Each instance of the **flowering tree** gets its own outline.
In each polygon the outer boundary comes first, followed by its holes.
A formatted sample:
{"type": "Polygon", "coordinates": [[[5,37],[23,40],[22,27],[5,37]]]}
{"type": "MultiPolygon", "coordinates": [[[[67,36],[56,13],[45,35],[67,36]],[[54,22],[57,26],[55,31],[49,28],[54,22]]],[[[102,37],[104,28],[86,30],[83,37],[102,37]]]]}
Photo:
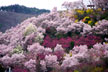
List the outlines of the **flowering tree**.
{"type": "Polygon", "coordinates": [[[65,2],[61,5],[67,9],[74,9],[85,8],[85,6],[83,0],[77,0],[79,1],[71,2],[65,2]]]}
{"type": "MultiPolygon", "coordinates": [[[[60,15],[55,8],[52,12],[48,14],[44,14],[40,15],[37,17],[33,17],[26,20],[20,24],[15,27],[8,30],[4,33],[0,33],[0,65],[1,65],[6,68],[13,68],[13,70],[19,67],[25,69],[30,72],[69,72],[69,68],[72,69],[70,72],[79,72],[77,71],[76,70],[77,66],[81,66],[82,63],[82,66],[85,62],[88,65],[92,64],[96,64],[97,66],[96,62],[101,61],[103,62],[97,63],[102,65],[103,66],[107,65],[108,62],[103,60],[104,59],[108,58],[108,44],[105,42],[108,42],[108,21],[106,20],[99,21],[96,26],[91,27],[91,26],[80,21],[80,22],[75,23],[67,17],[61,17],[60,15]],[[70,42],[72,45],[75,44],[72,48],[68,48],[70,47],[70,42]],[[60,34],[62,37],[58,39],[57,37],[60,37],[60,34]],[[99,38],[98,36],[99,34],[99,38]]],[[[90,67],[85,66],[85,69],[87,69],[90,67]]],[[[84,71],[79,70],[81,67],[77,70],[84,72],[84,71]]],[[[100,71],[97,71],[97,72],[101,72],[100,71]]],[[[97,67],[95,66],[94,66],[95,68],[97,67]]],[[[104,72],[105,71],[101,71],[102,72],[104,72]]],[[[88,72],[90,71],[85,71],[88,72]]]]}
{"type": "Polygon", "coordinates": [[[97,8],[108,9],[108,0],[91,0],[92,2],[96,7],[97,8]]]}

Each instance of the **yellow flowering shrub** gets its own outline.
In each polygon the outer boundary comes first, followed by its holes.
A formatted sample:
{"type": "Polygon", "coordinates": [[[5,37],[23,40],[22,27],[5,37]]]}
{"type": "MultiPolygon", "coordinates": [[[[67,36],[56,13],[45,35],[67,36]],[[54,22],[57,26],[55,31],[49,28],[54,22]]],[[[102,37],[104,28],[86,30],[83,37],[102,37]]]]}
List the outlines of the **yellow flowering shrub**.
{"type": "Polygon", "coordinates": [[[97,22],[94,24],[97,25],[99,23],[97,22]]]}
{"type": "Polygon", "coordinates": [[[80,20],[76,19],[75,22],[76,23],[80,20]]]}
{"type": "Polygon", "coordinates": [[[83,10],[77,9],[76,12],[82,15],[84,14],[84,11],[83,10]]]}
{"type": "Polygon", "coordinates": [[[83,19],[91,19],[89,18],[91,17],[87,16],[83,19]]]}
{"type": "Polygon", "coordinates": [[[73,15],[75,16],[73,17],[77,19],[79,17],[77,15],[73,15]]]}
{"type": "Polygon", "coordinates": [[[82,21],[86,23],[89,23],[87,22],[91,19],[89,18],[91,17],[87,16],[85,17],[84,17],[82,21]]]}
{"type": "Polygon", "coordinates": [[[88,24],[92,26],[94,24],[92,20],[90,20],[89,19],[88,24]]]}
{"type": "Polygon", "coordinates": [[[101,67],[96,67],[93,69],[94,70],[90,72],[103,72],[103,68],[101,67]]]}
{"type": "Polygon", "coordinates": [[[69,18],[74,20],[74,18],[76,23],[81,20],[82,21],[85,23],[90,24],[92,26],[99,24],[97,23],[99,20],[103,20],[104,19],[108,20],[108,11],[104,10],[100,9],[102,8],[94,9],[91,8],[87,9],[75,9],[71,10],[67,11],[69,10],[64,11],[66,16],[70,17],[69,18]]]}
{"type": "Polygon", "coordinates": [[[88,13],[93,13],[93,9],[88,9],[87,8],[86,13],[90,14],[88,13]]]}
{"type": "Polygon", "coordinates": [[[108,44],[108,42],[105,42],[105,44],[108,44]]]}
{"type": "Polygon", "coordinates": [[[74,72],[80,72],[78,70],[74,70],[74,72]]]}
{"type": "Polygon", "coordinates": [[[102,11],[102,9],[100,8],[98,8],[97,11],[102,11]]]}
{"type": "Polygon", "coordinates": [[[92,23],[91,19],[89,22],[88,20],[88,24],[91,24],[92,23]]]}

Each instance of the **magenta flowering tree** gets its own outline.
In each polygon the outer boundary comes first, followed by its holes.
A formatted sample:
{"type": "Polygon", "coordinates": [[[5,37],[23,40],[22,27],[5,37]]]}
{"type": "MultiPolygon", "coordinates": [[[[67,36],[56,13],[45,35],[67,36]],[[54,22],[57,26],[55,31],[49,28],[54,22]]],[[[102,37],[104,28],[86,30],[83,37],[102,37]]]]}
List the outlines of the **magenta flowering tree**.
{"type": "Polygon", "coordinates": [[[92,46],[97,43],[102,42],[102,39],[100,37],[91,35],[86,36],[86,37],[83,36],[79,37],[81,36],[77,37],[73,37],[59,38],[61,39],[54,38],[54,39],[47,35],[44,39],[44,40],[42,45],[46,47],[54,48],[57,44],[61,44],[63,48],[69,48],[71,46],[71,42],[74,42],[75,46],[79,45],[77,46],[82,45],[92,46]]]}

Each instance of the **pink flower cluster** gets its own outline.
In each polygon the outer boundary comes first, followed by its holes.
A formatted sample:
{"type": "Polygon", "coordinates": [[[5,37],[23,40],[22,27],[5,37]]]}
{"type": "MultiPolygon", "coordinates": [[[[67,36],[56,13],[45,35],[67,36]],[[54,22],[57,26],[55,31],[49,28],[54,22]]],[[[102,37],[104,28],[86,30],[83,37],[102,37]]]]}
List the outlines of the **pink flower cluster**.
{"type": "Polygon", "coordinates": [[[60,17],[58,12],[54,11],[56,12],[54,12],[47,14],[43,14],[37,17],[29,18],[31,19],[26,20],[17,26],[8,30],[4,33],[0,33],[0,65],[6,68],[9,67],[9,68],[14,67],[13,72],[27,72],[24,70],[20,70],[21,67],[24,68],[28,69],[29,72],[66,72],[61,70],[66,69],[73,67],[77,67],[75,65],[83,64],[83,62],[87,63],[87,62],[91,63],[91,62],[95,63],[95,61],[99,61],[103,59],[104,58],[108,57],[108,44],[106,44],[107,40],[108,30],[108,21],[104,20],[103,21],[99,21],[97,25],[93,27],[90,26],[90,25],[82,23],[82,22],[75,23],[68,18],[64,17],[60,17]],[[61,34],[65,35],[66,34],[67,37],[62,36],[59,40],[55,35],[57,34],[61,34]],[[71,37],[69,36],[67,36],[68,34],[66,33],[70,32],[75,35],[71,37]],[[104,37],[106,41],[102,41],[104,40],[100,37],[101,35],[103,38],[104,37]],[[16,66],[20,66],[20,68],[15,68],[16,66]],[[48,27],[52,29],[51,30],[49,29],[47,30],[48,27]],[[95,36],[95,35],[99,34],[100,36],[95,36]],[[71,48],[72,44],[74,46],[71,48]],[[70,49],[67,51],[68,47],[70,49]],[[89,46],[91,47],[89,50],[89,46]],[[51,35],[52,37],[48,36],[51,35]],[[30,25],[30,26],[27,25],[31,24],[30,25]],[[75,34],[78,33],[80,34],[75,34]],[[52,71],[55,70],[57,71],[52,71]]]}
{"type": "Polygon", "coordinates": [[[63,45],[61,46],[64,48],[69,48],[70,47],[70,43],[73,42],[74,42],[75,46],[79,45],[83,45],[92,46],[97,43],[102,42],[102,41],[101,37],[96,36],[92,35],[89,35],[85,37],[83,36],[79,37],[81,36],[72,37],[60,38],[61,39],[53,38],[55,39],[51,38],[48,34],[44,39],[44,41],[42,45],[46,47],[54,48],[57,44],[63,45]]]}

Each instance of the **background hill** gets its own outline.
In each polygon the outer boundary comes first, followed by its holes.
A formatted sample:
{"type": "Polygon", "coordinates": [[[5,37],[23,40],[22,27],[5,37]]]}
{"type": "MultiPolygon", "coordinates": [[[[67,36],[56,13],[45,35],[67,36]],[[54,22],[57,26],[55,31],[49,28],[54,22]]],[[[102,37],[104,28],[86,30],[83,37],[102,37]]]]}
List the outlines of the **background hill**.
{"type": "MultiPolygon", "coordinates": [[[[0,11],[0,31],[5,32],[5,30],[6,30],[10,28],[15,26],[20,23],[24,20],[30,17],[34,16],[35,15],[24,14],[20,13],[10,12],[0,11]]],[[[35,16],[37,16],[36,14],[35,16]]]]}
{"type": "Polygon", "coordinates": [[[16,5],[12,5],[8,6],[4,6],[0,7],[0,31],[3,32],[4,32],[8,29],[15,26],[20,23],[24,20],[30,17],[37,16],[43,13],[47,13],[51,11],[48,10],[35,8],[29,8],[24,6],[16,5]]]}
{"type": "Polygon", "coordinates": [[[21,5],[15,4],[16,5],[4,6],[0,7],[0,10],[3,11],[14,12],[18,13],[31,14],[41,14],[47,12],[51,12],[48,10],[44,9],[32,8],[21,5]]]}

